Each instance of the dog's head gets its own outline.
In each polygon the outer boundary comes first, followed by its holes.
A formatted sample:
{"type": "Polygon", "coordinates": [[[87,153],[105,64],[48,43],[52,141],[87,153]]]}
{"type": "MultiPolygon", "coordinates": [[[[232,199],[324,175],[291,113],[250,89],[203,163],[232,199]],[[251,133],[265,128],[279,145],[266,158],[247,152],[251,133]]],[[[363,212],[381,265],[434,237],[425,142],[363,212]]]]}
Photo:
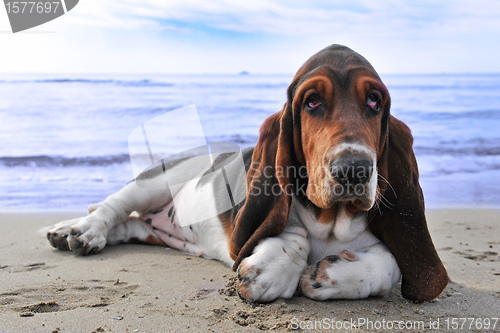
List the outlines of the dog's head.
{"type": "Polygon", "coordinates": [[[306,166],[308,175],[307,194],[308,199],[321,209],[327,209],[340,202],[350,203],[359,210],[368,210],[373,207],[377,194],[377,162],[381,156],[386,142],[388,117],[390,110],[390,97],[387,89],[371,65],[361,56],[346,47],[335,45],[321,51],[308,60],[299,70],[289,88],[287,108],[292,108],[289,112],[293,118],[293,125],[295,129],[294,138],[297,143],[293,148],[298,163],[306,166]]]}

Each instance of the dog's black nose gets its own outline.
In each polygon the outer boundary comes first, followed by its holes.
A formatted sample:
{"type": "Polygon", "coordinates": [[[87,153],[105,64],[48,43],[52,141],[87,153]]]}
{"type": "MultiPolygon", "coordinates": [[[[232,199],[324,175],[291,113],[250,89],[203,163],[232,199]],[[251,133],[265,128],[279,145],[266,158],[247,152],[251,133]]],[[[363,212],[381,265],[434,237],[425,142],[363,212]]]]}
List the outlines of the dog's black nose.
{"type": "Polygon", "coordinates": [[[364,184],[368,182],[372,174],[373,170],[373,164],[371,160],[367,159],[344,158],[340,158],[331,162],[330,167],[330,171],[332,176],[337,182],[343,186],[354,186],[360,184],[364,184]]]}

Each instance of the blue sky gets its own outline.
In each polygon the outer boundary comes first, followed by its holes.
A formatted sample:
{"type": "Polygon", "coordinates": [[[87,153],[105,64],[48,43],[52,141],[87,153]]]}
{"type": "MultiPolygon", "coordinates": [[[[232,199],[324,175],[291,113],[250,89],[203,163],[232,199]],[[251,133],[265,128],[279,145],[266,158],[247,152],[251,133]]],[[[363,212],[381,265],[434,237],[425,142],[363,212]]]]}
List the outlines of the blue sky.
{"type": "Polygon", "coordinates": [[[0,43],[2,50],[0,61],[0,72],[93,73],[237,73],[244,70],[254,73],[294,73],[306,59],[324,47],[334,43],[347,45],[367,58],[380,73],[500,73],[500,1],[494,0],[399,1],[393,0],[307,1],[256,0],[250,1],[166,0],[80,0],[79,4],[70,12],[61,18],[22,33],[12,35],[5,10],[0,10],[0,43]]]}

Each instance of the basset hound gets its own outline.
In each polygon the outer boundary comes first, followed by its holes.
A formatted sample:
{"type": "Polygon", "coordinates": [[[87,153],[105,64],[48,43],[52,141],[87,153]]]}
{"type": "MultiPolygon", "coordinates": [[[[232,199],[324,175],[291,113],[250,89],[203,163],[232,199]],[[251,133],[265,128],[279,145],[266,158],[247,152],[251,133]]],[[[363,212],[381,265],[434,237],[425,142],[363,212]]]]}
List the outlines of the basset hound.
{"type": "MultiPolygon", "coordinates": [[[[427,227],[417,165],[412,146],[413,139],[409,128],[390,114],[390,94],[371,64],[361,56],[344,46],[332,45],[314,55],[299,69],[287,91],[287,100],[282,110],[270,116],[261,127],[256,147],[242,151],[246,170],[237,176],[239,183],[247,185],[246,199],[231,210],[202,222],[182,227],[178,218],[197,210],[212,210],[218,192],[225,190],[211,182],[199,184],[207,195],[202,200],[192,201],[190,193],[194,188],[186,187],[172,193],[139,186],[134,181],[101,203],[89,206],[89,216],[54,224],[47,236],[52,246],[61,250],[70,250],[79,256],[98,253],[108,244],[138,242],[172,247],[191,254],[216,259],[232,267],[238,274],[238,289],[241,297],[251,302],[268,302],[280,297],[289,298],[298,290],[307,297],[318,300],[333,299],[355,299],[387,294],[402,277],[402,295],[409,300],[420,302],[432,300],[442,292],[449,280],[446,270],[437,254],[427,227]]],[[[190,159],[184,159],[173,165],[171,171],[181,172],[190,168],[190,159]]],[[[146,180],[152,182],[162,181],[159,175],[146,180]]]]}

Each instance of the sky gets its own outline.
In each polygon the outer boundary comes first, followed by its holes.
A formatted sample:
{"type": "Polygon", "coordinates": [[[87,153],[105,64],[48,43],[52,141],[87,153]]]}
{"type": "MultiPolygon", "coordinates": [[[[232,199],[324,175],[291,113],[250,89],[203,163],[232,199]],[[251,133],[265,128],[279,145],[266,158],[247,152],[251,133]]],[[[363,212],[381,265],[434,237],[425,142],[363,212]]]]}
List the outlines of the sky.
{"type": "Polygon", "coordinates": [[[428,73],[500,73],[500,1],[496,0],[406,0],[335,0],[325,1],[261,0],[244,1],[228,0],[80,0],[77,6],[65,15],[43,25],[15,34],[11,32],[6,11],[0,7],[0,73],[96,73],[238,73],[244,70],[254,74],[292,74],[312,55],[330,44],[343,44],[364,55],[381,74],[428,73]]]}

